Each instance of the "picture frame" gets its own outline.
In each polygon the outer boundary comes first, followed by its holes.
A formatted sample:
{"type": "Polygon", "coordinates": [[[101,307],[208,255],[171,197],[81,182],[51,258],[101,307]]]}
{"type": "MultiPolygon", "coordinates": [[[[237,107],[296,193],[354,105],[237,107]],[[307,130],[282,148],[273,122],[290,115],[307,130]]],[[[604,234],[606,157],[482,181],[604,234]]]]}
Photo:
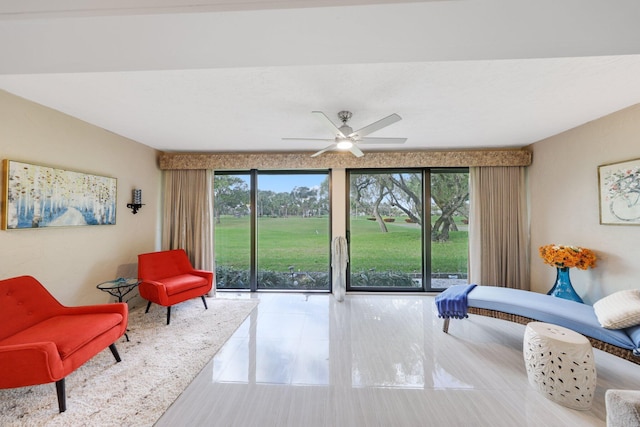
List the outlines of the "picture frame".
{"type": "Polygon", "coordinates": [[[116,225],[117,191],[117,180],[114,178],[17,161],[4,159],[3,164],[4,178],[3,182],[2,229],[7,230],[104,225],[116,225]]]}
{"type": "Polygon", "coordinates": [[[640,158],[621,162],[602,165],[598,167],[599,195],[600,223],[607,225],[640,225],[640,158]]]}

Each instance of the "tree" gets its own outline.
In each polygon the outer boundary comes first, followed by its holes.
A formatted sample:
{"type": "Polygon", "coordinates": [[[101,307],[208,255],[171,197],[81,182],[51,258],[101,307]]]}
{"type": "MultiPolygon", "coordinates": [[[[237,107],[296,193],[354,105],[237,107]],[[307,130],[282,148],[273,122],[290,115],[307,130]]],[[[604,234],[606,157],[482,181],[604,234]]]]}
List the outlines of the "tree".
{"type": "Polygon", "coordinates": [[[381,232],[386,233],[388,229],[380,213],[380,207],[382,203],[389,194],[390,190],[389,174],[373,174],[359,175],[351,175],[355,178],[351,182],[351,190],[353,195],[355,192],[355,203],[362,205],[365,211],[371,210],[371,213],[380,227],[381,232]]]}
{"type": "Polygon", "coordinates": [[[389,193],[389,191],[384,183],[380,181],[374,187],[376,194],[375,199],[373,205],[372,213],[382,232],[384,233],[388,232],[387,226],[379,212],[380,205],[384,199],[389,193]]]}
{"type": "Polygon", "coordinates": [[[250,195],[248,185],[245,181],[237,176],[231,175],[215,175],[214,182],[214,195],[215,199],[214,206],[214,214],[216,218],[216,222],[220,223],[221,219],[221,215],[246,215],[248,212],[248,206],[250,202],[250,195]]]}
{"type": "MultiPolygon", "coordinates": [[[[391,207],[403,212],[413,222],[425,226],[423,215],[423,186],[421,173],[372,174],[354,174],[351,177],[352,210],[370,212],[379,225],[382,232],[388,232],[387,227],[380,213],[380,209],[386,203],[391,207]]],[[[457,213],[468,216],[468,174],[455,172],[435,172],[430,175],[431,179],[431,195],[433,202],[442,213],[433,225],[428,220],[432,241],[445,241],[449,239],[449,231],[457,230],[453,217],[457,213]]]]}
{"type": "Polygon", "coordinates": [[[457,211],[466,211],[466,204],[469,196],[468,173],[431,173],[431,197],[433,201],[440,210],[441,214],[431,228],[431,237],[432,241],[445,241],[449,240],[449,230],[457,230],[453,217],[457,211]]]}
{"type": "Polygon", "coordinates": [[[326,176],[321,183],[318,192],[318,203],[319,215],[328,214],[330,205],[329,200],[329,175],[326,176]]]}
{"type": "Polygon", "coordinates": [[[312,208],[317,200],[316,193],[317,195],[317,189],[311,189],[305,186],[299,187],[295,186],[291,193],[292,198],[295,200],[300,207],[300,215],[304,217],[311,216],[312,208]]]}
{"type": "Polygon", "coordinates": [[[390,196],[392,200],[392,206],[399,208],[414,222],[421,225],[423,224],[422,217],[422,181],[419,174],[413,173],[408,174],[398,174],[389,176],[389,180],[394,186],[390,192],[390,196]],[[400,192],[394,190],[399,188],[400,192]]]}
{"type": "Polygon", "coordinates": [[[370,204],[368,203],[368,199],[365,195],[365,192],[371,183],[371,178],[367,175],[355,174],[355,173],[350,176],[351,207],[350,207],[352,211],[368,212],[370,209],[370,204]]]}
{"type": "Polygon", "coordinates": [[[293,203],[292,198],[290,194],[286,192],[277,193],[274,197],[273,202],[276,207],[277,207],[278,211],[277,215],[281,217],[288,217],[289,213],[289,208],[293,203]]]}
{"type": "Polygon", "coordinates": [[[276,193],[270,190],[259,190],[258,193],[257,210],[257,214],[259,217],[266,216],[277,216],[279,210],[274,201],[276,193]]]}

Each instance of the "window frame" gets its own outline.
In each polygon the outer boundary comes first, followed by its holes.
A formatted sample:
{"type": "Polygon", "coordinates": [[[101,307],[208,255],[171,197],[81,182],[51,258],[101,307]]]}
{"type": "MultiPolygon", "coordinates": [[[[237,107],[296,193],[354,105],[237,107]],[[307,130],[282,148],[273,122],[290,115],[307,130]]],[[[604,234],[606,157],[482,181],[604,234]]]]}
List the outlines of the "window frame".
{"type": "Polygon", "coordinates": [[[432,259],[431,222],[427,229],[424,222],[431,219],[431,204],[424,201],[431,201],[431,174],[436,173],[469,173],[469,167],[431,167],[401,168],[351,168],[345,170],[345,200],[346,208],[345,229],[348,246],[349,260],[346,275],[346,290],[352,292],[442,292],[444,288],[433,288],[432,283],[432,259]],[[421,256],[422,264],[421,268],[422,284],[418,287],[354,287],[351,283],[351,262],[352,258],[351,233],[351,174],[383,174],[420,173],[422,181],[422,213],[423,223],[421,229],[421,256]]]}
{"type": "Polygon", "coordinates": [[[332,169],[307,169],[285,170],[269,170],[251,169],[249,170],[234,170],[214,171],[213,176],[215,190],[215,176],[228,175],[244,175],[249,177],[250,213],[250,253],[249,284],[248,288],[216,288],[217,291],[279,292],[285,291],[300,292],[332,292],[331,255],[331,236],[332,214],[332,169]],[[273,289],[263,288],[258,286],[258,276],[259,272],[258,260],[258,202],[259,191],[258,184],[258,177],[261,175],[313,175],[326,174],[328,178],[328,199],[329,203],[328,212],[328,237],[327,246],[329,256],[327,260],[328,284],[328,289],[315,290],[309,289],[273,289]]]}

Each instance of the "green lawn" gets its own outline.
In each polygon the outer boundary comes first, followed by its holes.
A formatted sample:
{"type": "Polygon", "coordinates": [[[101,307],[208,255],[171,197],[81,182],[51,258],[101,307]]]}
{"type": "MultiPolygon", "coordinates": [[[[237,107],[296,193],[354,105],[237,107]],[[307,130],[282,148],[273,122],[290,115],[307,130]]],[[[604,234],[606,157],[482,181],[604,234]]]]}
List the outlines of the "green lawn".
{"type": "MultiPolygon", "coordinates": [[[[289,271],[289,266],[294,266],[295,270],[306,271],[328,271],[330,260],[329,256],[330,244],[328,226],[328,218],[324,217],[312,218],[288,217],[290,218],[258,218],[258,249],[259,257],[258,262],[260,270],[289,271]]],[[[250,260],[249,218],[223,217],[215,229],[216,237],[216,264],[230,265],[238,269],[248,269],[250,260]]]]}
{"type": "MultiPolygon", "coordinates": [[[[259,270],[289,271],[289,266],[294,266],[296,271],[327,271],[330,263],[329,221],[327,217],[313,218],[288,217],[290,218],[262,218],[258,219],[259,270]]],[[[385,271],[420,272],[421,256],[420,230],[418,226],[406,223],[400,219],[393,223],[387,223],[389,233],[381,233],[376,222],[360,218],[351,220],[352,258],[355,262],[351,269],[385,271]]],[[[220,265],[232,266],[236,269],[249,269],[249,218],[223,217],[215,229],[216,235],[216,262],[220,265]]],[[[432,243],[432,272],[467,273],[467,231],[451,232],[451,241],[440,243],[432,243]]]]}

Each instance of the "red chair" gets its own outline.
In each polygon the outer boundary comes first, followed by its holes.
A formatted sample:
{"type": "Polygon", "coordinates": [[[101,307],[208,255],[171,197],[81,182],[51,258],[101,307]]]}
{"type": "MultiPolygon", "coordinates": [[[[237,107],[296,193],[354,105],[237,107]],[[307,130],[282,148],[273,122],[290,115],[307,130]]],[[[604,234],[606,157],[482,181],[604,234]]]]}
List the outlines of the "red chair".
{"type": "Polygon", "coordinates": [[[167,325],[170,324],[171,306],[196,297],[201,297],[206,310],[208,307],[204,296],[212,289],[213,273],[208,271],[193,269],[185,251],[181,249],[175,249],[138,255],[138,278],[140,282],[138,289],[140,296],[148,301],[145,313],[148,313],[152,302],[167,307],[167,325]]]}
{"type": "Polygon", "coordinates": [[[31,276],[22,276],[0,281],[0,363],[0,388],[14,388],[56,382],[59,410],[63,413],[66,409],[65,377],[103,350],[108,346],[117,362],[121,360],[114,342],[125,333],[128,320],[128,306],[124,303],[120,303],[73,307],[63,306],[47,291],[41,283],[31,276]]]}

